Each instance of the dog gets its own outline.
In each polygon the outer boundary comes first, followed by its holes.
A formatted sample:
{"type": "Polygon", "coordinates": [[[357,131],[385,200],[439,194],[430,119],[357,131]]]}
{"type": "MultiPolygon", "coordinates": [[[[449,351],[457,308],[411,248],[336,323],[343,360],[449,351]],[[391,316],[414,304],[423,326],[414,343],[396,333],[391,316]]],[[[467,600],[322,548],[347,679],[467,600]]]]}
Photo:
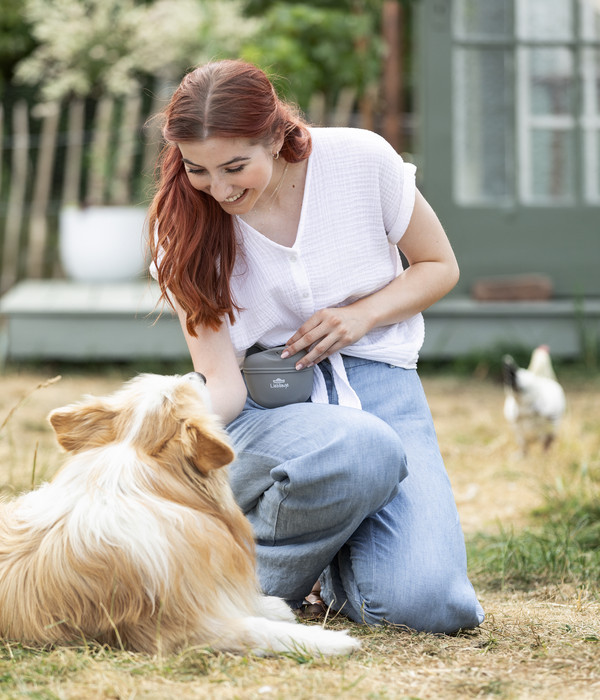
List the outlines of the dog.
{"type": "Polygon", "coordinates": [[[228,482],[227,465],[235,458],[233,450],[217,418],[210,411],[210,400],[203,375],[194,372],[181,376],[140,374],[107,398],[86,397],[81,401],[53,411],[47,416],[59,443],[69,454],[53,480],[0,506],[0,637],[34,645],[66,644],[91,639],[110,646],[151,654],[168,654],[188,645],[206,645],[215,650],[264,655],[300,650],[321,655],[348,654],[360,644],[345,632],[300,624],[284,600],[260,593],[256,573],[252,528],[236,503],[228,482]]]}

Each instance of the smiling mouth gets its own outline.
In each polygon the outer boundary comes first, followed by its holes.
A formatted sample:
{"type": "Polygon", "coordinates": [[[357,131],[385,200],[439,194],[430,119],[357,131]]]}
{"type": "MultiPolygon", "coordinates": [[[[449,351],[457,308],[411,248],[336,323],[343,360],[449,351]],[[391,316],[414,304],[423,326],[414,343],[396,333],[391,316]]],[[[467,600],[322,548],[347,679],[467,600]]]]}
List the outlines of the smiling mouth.
{"type": "Polygon", "coordinates": [[[230,197],[226,198],[224,201],[227,203],[233,203],[240,199],[247,191],[246,188],[239,193],[230,197]]]}

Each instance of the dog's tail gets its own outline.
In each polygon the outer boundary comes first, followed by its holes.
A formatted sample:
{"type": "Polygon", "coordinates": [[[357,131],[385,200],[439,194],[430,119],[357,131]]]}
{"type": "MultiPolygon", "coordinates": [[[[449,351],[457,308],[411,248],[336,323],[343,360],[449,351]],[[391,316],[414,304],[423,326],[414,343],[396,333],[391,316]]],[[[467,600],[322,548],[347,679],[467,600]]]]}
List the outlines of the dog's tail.
{"type": "Polygon", "coordinates": [[[348,654],[360,648],[360,642],[345,631],[338,631],[328,630],[316,625],[305,625],[259,617],[249,617],[244,619],[247,637],[252,647],[249,651],[259,655],[279,653],[295,653],[327,656],[348,654]]]}

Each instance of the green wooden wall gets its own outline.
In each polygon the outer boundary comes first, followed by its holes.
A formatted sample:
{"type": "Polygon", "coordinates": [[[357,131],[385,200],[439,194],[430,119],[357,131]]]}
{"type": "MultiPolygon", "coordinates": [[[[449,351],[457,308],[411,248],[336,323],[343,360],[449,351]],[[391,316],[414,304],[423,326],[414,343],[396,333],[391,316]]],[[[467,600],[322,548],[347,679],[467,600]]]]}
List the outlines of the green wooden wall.
{"type": "MultiPolygon", "coordinates": [[[[420,187],[437,212],[448,233],[461,265],[461,280],[454,294],[466,294],[475,280],[484,277],[538,272],[550,276],[557,297],[600,296],[600,166],[600,124],[597,112],[600,108],[600,8],[590,0],[584,11],[576,0],[567,9],[573,28],[572,38],[560,43],[546,38],[535,42],[504,35],[494,35],[503,18],[513,30],[517,22],[518,0],[476,3],[471,0],[419,0],[418,7],[417,73],[416,77],[419,133],[420,187]],[[484,159],[487,142],[469,121],[459,129],[459,118],[471,115],[470,96],[462,85],[457,57],[463,49],[475,71],[481,69],[476,59],[487,49],[502,52],[501,70],[505,70],[503,83],[484,85],[491,100],[504,100],[507,115],[514,114],[514,122],[503,137],[505,175],[510,184],[493,202],[466,198],[460,181],[470,153],[472,142],[479,138],[484,159]],[[572,82],[563,87],[568,98],[567,115],[544,115],[544,105],[536,106],[533,97],[525,120],[522,103],[524,83],[540,100],[548,91],[539,75],[518,78],[524,56],[534,66],[534,59],[547,57],[557,64],[564,59],[571,68],[572,82]],[[566,173],[559,169],[564,184],[559,196],[536,196],[541,180],[552,177],[547,164],[524,151],[523,132],[535,138],[553,133],[572,147],[566,173]],[[490,34],[461,35],[457,25],[467,26],[478,7],[495,5],[503,17],[484,18],[492,27],[490,34]],[[583,103],[585,97],[580,68],[583,58],[598,72],[588,81],[597,92],[596,103],[583,103]],[[593,12],[594,25],[586,37],[581,37],[582,11],[593,12]],[[584,153],[590,142],[587,136],[596,138],[596,153],[584,153]],[[526,120],[533,125],[526,133],[518,123],[526,120]],[[582,110],[586,110],[588,129],[584,134],[582,110]],[[529,192],[523,181],[528,176],[530,181],[529,192]]],[[[488,130],[487,141],[491,148],[499,148],[494,130],[488,130]]],[[[533,0],[552,13],[553,0],[533,0]]],[[[488,117],[480,120],[484,127],[494,120],[493,106],[488,117]]],[[[485,100],[480,99],[485,114],[485,100]]]]}

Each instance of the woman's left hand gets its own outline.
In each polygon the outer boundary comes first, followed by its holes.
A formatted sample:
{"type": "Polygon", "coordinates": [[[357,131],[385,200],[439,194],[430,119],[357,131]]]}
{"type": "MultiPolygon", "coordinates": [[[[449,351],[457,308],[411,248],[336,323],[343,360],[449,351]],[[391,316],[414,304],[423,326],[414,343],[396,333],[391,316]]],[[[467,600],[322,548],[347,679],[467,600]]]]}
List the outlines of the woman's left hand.
{"type": "Polygon", "coordinates": [[[373,324],[367,316],[352,305],[342,307],[326,308],[318,311],[309,318],[288,341],[286,345],[287,354],[283,353],[281,357],[287,357],[303,350],[308,349],[307,355],[295,366],[299,369],[318,363],[343,348],[356,342],[371,330],[373,324]]]}

